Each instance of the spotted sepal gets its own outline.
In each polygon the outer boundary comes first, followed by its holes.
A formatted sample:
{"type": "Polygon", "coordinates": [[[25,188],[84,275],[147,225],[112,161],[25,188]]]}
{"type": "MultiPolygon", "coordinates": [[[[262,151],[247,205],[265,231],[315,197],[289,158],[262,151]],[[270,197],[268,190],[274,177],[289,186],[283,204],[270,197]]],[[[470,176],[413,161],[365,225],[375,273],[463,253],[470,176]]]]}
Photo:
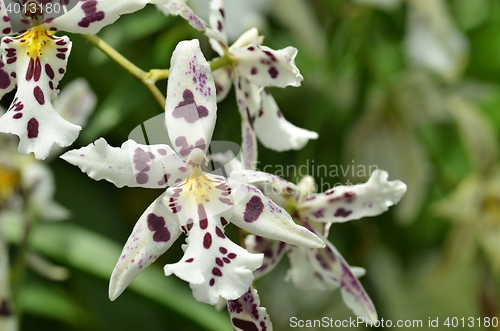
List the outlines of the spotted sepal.
{"type": "Polygon", "coordinates": [[[187,157],[194,148],[199,148],[206,153],[212,136],[217,115],[216,90],[210,67],[200,50],[199,41],[195,39],[190,41],[183,41],[178,44],[172,56],[167,91],[166,111],[165,118],[169,136],[177,153],[183,157],[187,157]]]}
{"type": "Polygon", "coordinates": [[[236,300],[229,300],[227,304],[231,322],[235,331],[247,331],[251,330],[256,331],[273,331],[273,327],[269,316],[265,308],[260,306],[260,299],[256,289],[252,285],[245,294],[236,300]]]}
{"type": "Polygon", "coordinates": [[[63,119],[54,109],[51,100],[56,97],[58,92],[56,88],[66,69],[67,59],[71,49],[71,43],[66,36],[60,38],[54,36],[49,32],[37,27],[15,38],[4,37],[1,43],[3,51],[2,56],[6,64],[4,70],[16,74],[9,77],[17,82],[18,88],[13,102],[7,112],[0,120],[0,132],[16,134],[21,138],[18,151],[22,154],[34,153],[37,159],[44,159],[49,155],[51,148],[54,143],[62,147],[69,146],[77,138],[81,128],[63,119]]]}
{"type": "MultiPolygon", "coordinates": [[[[315,233],[325,241],[327,247],[320,249],[313,249],[301,247],[289,247],[288,250],[291,266],[288,275],[297,287],[306,290],[316,289],[319,290],[332,290],[340,287],[343,299],[346,304],[357,316],[370,318],[373,321],[377,320],[377,312],[371,300],[356,276],[362,275],[361,268],[351,268],[342,256],[331,243],[318,232],[315,233]]],[[[313,227],[307,226],[313,231],[313,227]]]]}
{"type": "Polygon", "coordinates": [[[317,139],[319,134],[297,127],[286,120],[272,96],[265,89],[262,95],[262,106],[258,111],[254,121],[255,131],[260,142],[267,148],[277,151],[297,150],[303,148],[310,139],[317,139]]]}
{"type": "Polygon", "coordinates": [[[113,301],[119,296],[136,276],[172,246],[182,232],[175,219],[174,215],[163,202],[164,194],[161,194],[146,210],[139,219],[135,226],[122,251],[111,276],[109,287],[109,298],[113,301]]]}
{"type": "Polygon", "coordinates": [[[399,202],[406,191],[406,185],[399,180],[391,181],[387,181],[388,177],[388,173],[384,171],[378,170],[373,172],[367,183],[350,186],[337,186],[321,194],[316,194],[311,196],[299,206],[301,216],[317,222],[343,222],[357,219],[368,216],[375,216],[387,211],[389,207],[399,202]]]}
{"type": "Polygon", "coordinates": [[[307,247],[318,248],[324,247],[323,241],[314,234],[305,228],[293,222],[292,217],[282,208],[266,197],[254,186],[229,178],[228,182],[231,189],[231,196],[234,204],[233,213],[231,220],[232,223],[250,233],[267,238],[286,242],[290,244],[307,247]]]}
{"type": "Polygon", "coordinates": [[[293,47],[288,47],[284,49],[275,51],[265,46],[261,46],[256,40],[252,40],[250,45],[240,48],[231,48],[231,53],[235,60],[235,67],[239,74],[245,77],[253,83],[257,85],[266,87],[270,86],[285,87],[289,85],[294,86],[300,86],[303,79],[294,61],[298,51],[293,47]]]}
{"type": "Polygon", "coordinates": [[[254,274],[255,280],[265,275],[274,269],[284,255],[288,248],[288,246],[285,242],[267,239],[259,236],[249,235],[245,237],[245,242],[247,250],[252,253],[264,253],[264,258],[262,266],[256,270],[255,270],[254,274]]]}
{"type": "Polygon", "coordinates": [[[77,166],[90,177],[95,180],[105,179],[119,187],[127,186],[132,187],[155,188],[164,188],[170,185],[180,182],[188,176],[186,164],[184,160],[178,157],[172,149],[167,145],[141,145],[132,140],[128,140],[120,148],[110,147],[102,137],[94,143],[76,150],[69,151],[62,155],[61,158],[72,164],[77,166]]]}
{"type": "Polygon", "coordinates": [[[118,1],[102,0],[88,0],[84,1],[80,0],[73,8],[71,2],[66,13],[55,18],[50,18],[45,20],[45,29],[52,31],[65,31],[73,33],[86,34],[95,34],[100,31],[103,27],[114,23],[121,15],[131,13],[140,10],[148,3],[165,3],[166,1],[159,0],[155,1],[149,0],[122,0],[118,1]]]}

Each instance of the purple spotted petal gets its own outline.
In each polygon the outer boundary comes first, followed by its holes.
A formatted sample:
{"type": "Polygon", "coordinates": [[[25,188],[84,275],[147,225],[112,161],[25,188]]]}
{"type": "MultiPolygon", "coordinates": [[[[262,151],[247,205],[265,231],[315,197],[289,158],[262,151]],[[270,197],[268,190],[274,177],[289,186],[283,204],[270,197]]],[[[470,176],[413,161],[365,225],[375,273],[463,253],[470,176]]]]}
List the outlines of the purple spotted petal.
{"type": "Polygon", "coordinates": [[[86,1],[81,1],[73,8],[66,13],[52,20],[46,21],[46,29],[53,31],[65,31],[73,33],[86,34],[95,34],[100,31],[103,27],[114,23],[121,15],[131,13],[140,10],[148,3],[161,3],[166,1],[138,0],[122,0],[118,1],[108,0],[88,0],[86,1]]]}
{"type": "Polygon", "coordinates": [[[236,300],[229,300],[227,304],[230,317],[234,330],[239,331],[272,331],[273,329],[270,318],[265,308],[260,306],[260,299],[256,289],[251,286],[245,294],[236,300]]]}
{"type": "Polygon", "coordinates": [[[163,195],[160,195],[146,210],[139,219],[125,245],[111,276],[109,288],[109,298],[113,301],[119,296],[136,276],[172,246],[182,232],[176,221],[174,216],[168,208],[163,202],[163,195]]]}
{"type": "Polygon", "coordinates": [[[13,33],[9,16],[9,14],[7,11],[7,6],[4,6],[4,2],[0,2],[0,39],[7,35],[9,35],[13,33]]]}
{"type": "Polygon", "coordinates": [[[317,248],[324,247],[323,241],[310,231],[303,227],[294,223],[290,215],[282,208],[266,197],[255,187],[230,178],[229,183],[232,190],[231,195],[234,203],[233,216],[230,218],[232,223],[250,233],[267,238],[286,242],[295,245],[317,248]]]}
{"type": "MultiPolygon", "coordinates": [[[[257,151],[257,140],[253,124],[253,118],[254,116],[251,112],[251,104],[250,99],[245,97],[245,92],[243,91],[241,83],[235,85],[238,108],[242,121],[241,127],[242,129],[242,155],[244,163],[246,169],[255,169],[257,165],[258,152],[257,151]]],[[[240,82],[238,75],[235,75],[235,81],[240,82]]]]}
{"type": "Polygon", "coordinates": [[[114,184],[118,187],[128,186],[133,187],[156,188],[164,188],[170,185],[180,182],[188,176],[186,165],[184,160],[178,157],[172,149],[167,145],[150,145],[152,146],[141,145],[132,140],[128,140],[120,148],[110,147],[102,137],[94,143],[79,149],[69,151],[60,157],[72,164],[77,166],[90,177],[96,180],[104,179],[114,184]]]}
{"type": "Polygon", "coordinates": [[[185,252],[183,257],[178,263],[165,265],[164,269],[166,276],[174,274],[185,281],[189,282],[196,300],[213,305],[218,304],[220,296],[230,301],[238,298],[245,293],[252,284],[253,278],[252,272],[262,265],[263,254],[252,254],[234,243],[225,236],[221,219],[202,214],[191,223],[189,235],[186,240],[187,246],[183,246],[185,252]]]}
{"type": "Polygon", "coordinates": [[[218,32],[220,36],[219,40],[211,39],[209,41],[212,47],[220,56],[224,56],[224,50],[228,49],[227,35],[226,30],[225,15],[225,11],[224,7],[223,0],[212,0],[210,3],[210,10],[209,21],[212,29],[218,32]]]}
{"type": "Polygon", "coordinates": [[[253,83],[265,87],[270,86],[285,87],[289,85],[294,86],[299,86],[303,78],[295,65],[294,60],[297,54],[297,49],[290,47],[277,51],[273,50],[268,47],[259,45],[256,40],[252,40],[251,44],[243,48],[231,48],[232,55],[235,59],[235,67],[239,74],[245,77],[253,83]]]}
{"type": "MultiPolygon", "coordinates": [[[[341,255],[331,243],[318,232],[315,233],[323,239],[327,246],[321,249],[314,249],[299,247],[289,247],[288,254],[290,259],[291,267],[288,274],[297,287],[307,290],[315,289],[324,290],[332,290],[340,287],[343,299],[347,306],[358,316],[370,318],[373,321],[377,320],[377,312],[371,300],[361,284],[354,274],[354,272],[341,255]]],[[[356,268],[356,273],[361,268],[356,268]]]]}
{"type": "Polygon", "coordinates": [[[183,41],[178,44],[171,58],[171,66],[167,91],[166,111],[165,118],[169,136],[178,154],[183,157],[187,157],[194,148],[199,148],[206,153],[211,139],[217,115],[216,94],[215,86],[210,67],[200,49],[198,40],[183,41]]]}
{"type": "Polygon", "coordinates": [[[343,222],[357,219],[368,216],[375,216],[387,211],[389,207],[395,204],[399,201],[406,191],[406,185],[400,181],[387,181],[388,175],[386,171],[376,170],[371,176],[367,183],[353,186],[338,186],[323,193],[313,195],[299,206],[299,212],[302,217],[319,222],[343,222]]]}
{"type": "Polygon", "coordinates": [[[62,147],[69,146],[77,137],[81,128],[63,119],[53,108],[51,100],[56,97],[58,92],[56,88],[66,69],[67,58],[71,49],[71,43],[67,37],[57,38],[41,28],[37,27],[16,38],[6,37],[2,39],[2,45],[3,51],[2,56],[6,64],[3,70],[14,73],[18,88],[15,98],[8,111],[0,120],[0,132],[16,134],[20,137],[20,143],[18,149],[21,154],[26,154],[33,152],[38,159],[44,159],[49,155],[51,148],[54,143],[62,147]]]}
{"type": "Polygon", "coordinates": [[[256,134],[259,140],[265,147],[278,151],[297,150],[303,148],[310,139],[317,139],[319,134],[297,127],[286,120],[277,105],[273,97],[265,90],[262,94],[262,106],[255,117],[254,124],[256,134]]]}
{"type": "Polygon", "coordinates": [[[248,235],[245,239],[245,243],[248,251],[252,253],[263,253],[264,255],[263,265],[254,272],[255,280],[265,275],[274,269],[284,255],[284,253],[288,250],[288,246],[285,242],[267,239],[259,236],[252,235],[248,235]]]}

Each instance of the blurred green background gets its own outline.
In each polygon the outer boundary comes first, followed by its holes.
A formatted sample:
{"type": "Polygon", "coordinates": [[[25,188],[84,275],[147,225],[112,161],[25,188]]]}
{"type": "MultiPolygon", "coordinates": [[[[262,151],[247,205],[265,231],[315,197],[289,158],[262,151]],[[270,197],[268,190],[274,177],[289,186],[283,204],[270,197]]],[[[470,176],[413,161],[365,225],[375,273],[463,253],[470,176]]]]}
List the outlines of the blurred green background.
{"type": "MultiPolygon", "coordinates": [[[[434,7],[437,0],[392,1],[374,0],[292,0],[246,1],[226,0],[227,17],[233,17],[230,34],[237,36],[255,23],[266,38],[264,44],[276,50],[292,45],[300,50],[295,61],[305,79],[300,88],[270,89],[285,117],[296,125],[319,133],[319,140],[309,142],[303,150],[278,153],[259,146],[260,169],[265,165],[308,165],[345,166],[375,165],[389,172],[389,180],[400,179],[409,187],[400,204],[381,216],[332,225],[329,238],[351,265],[365,267],[368,273],[361,280],[382,318],[396,320],[439,318],[441,330],[446,317],[500,317],[500,177],[498,155],[500,124],[500,2],[496,0],[447,0],[439,11],[434,7]],[[445,55],[438,69],[427,66],[418,51],[438,51],[441,46],[445,55]],[[437,47],[429,38],[436,32],[437,47]]],[[[107,298],[108,280],[122,247],[139,216],[162,191],[116,187],[108,182],[91,180],[77,168],[57,158],[48,164],[54,171],[57,184],[56,200],[73,212],[70,221],[38,225],[29,246],[54,262],[70,269],[68,280],[55,283],[29,270],[17,300],[22,311],[22,330],[231,330],[227,313],[193,301],[188,284],[174,277],[162,277],[162,265],[175,262],[182,256],[181,240],[136,279],[114,303],[107,298]]],[[[162,112],[149,91],[79,35],[70,35],[73,45],[66,74],[60,85],[60,89],[77,77],[86,77],[98,98],[97,109],[72,148],[82,147],[102,136],[113,146],[120,146],[136,126],[162,112]]],[[[150,4],[142,11],[121,17],[116,23],[103,29],[98,35],[142,69],[168,68],[172,51],[180,40],[199,38],[207,60],[216,57],[206,38],[178,17],[166,17],[150,4]]],[[[338,291],[331,293],[300,291],[285,280],[288,263],[286,257],[274,271],[256,282],[263,306],[268,309],[276,330],[291,330],[289,319],[354,318],[343,302],[338,291]]],[[[233,92],[218,107],[218,119],[213,140],[241,141],[240,120],[233,92]]],[[[337,176],[317,176],[317,184],[331,185],[366,181],[366,177],[341,173],[337,176]]],[[[191,5],[203,13],[203,0],[191,5]]],[[[3,106],[9,106],[13,93],[2,100],[3,106]]],[[[166,82],[157,83],[162,92],[166,93],[166,82]]],[[[9,247],[14,259],[16,251],[15,243],[9,247]]],[[[287,179],[294,181],[301,179],[290,173],[287,179]]],[[[469,330],[483,329],[476,325],[469,330]]]]}

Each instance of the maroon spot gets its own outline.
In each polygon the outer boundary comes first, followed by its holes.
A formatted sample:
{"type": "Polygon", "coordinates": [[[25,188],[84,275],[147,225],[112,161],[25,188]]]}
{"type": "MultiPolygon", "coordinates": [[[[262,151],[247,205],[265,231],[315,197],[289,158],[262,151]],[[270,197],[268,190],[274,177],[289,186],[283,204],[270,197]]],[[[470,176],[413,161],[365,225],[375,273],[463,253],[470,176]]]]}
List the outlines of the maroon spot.
{"type": "Polygon", "coordinates": [[[224,257],[222,258],[225,263],[230,263],[231,262],[228,258],[224,257]]]}
{"type": "Polygon", "coordinates": [[[258,71],[256,67],[252,67],[250,72],[252,76],[253,75],[255,75],[259,72],[258,71]]]}
{"type": "Polygon", "coordinates": [[[198,213],[200,221],[200,228],[202,229],[206,229],[208,225],[208,222],[206,212],[204,207],[202,204],[198,204],[198,213]]]}
{"type": "Polygon", "coordinates": [[[85,15],[78,24],[81,27],[87,28],[90,24],[91,23],[103,20],[106,14],[102,11],[97,11],[97,7],[98,1],[90,0],[92,1],[87,1],[81,5],[82,10],[84,11],[85,15]]]}
{"type": "Polygon", "coordinates": [[[222,277],[223,274],[222,273],[220,269],[215,267],[214,269],[213,267],[212,274],[216,276],[222,277]]]}
{"type": "Polygon", "coordinates": [[[269,51],[263,51],[271,60],[276,62],[277,60],[275,56],[269,51]]]}
{"type": "Polygon", "coordinates": [[[223,262],[220,258],[216,258],[216,260],[215,260],[217,265],[220,265],[218,266],[223,267],[224,263],[223,262]]]}
{"type": "Polygon", "coordinates": [[[223,217],[220,218],[222,226],[226,226],[228,223],[228,221],[223,217]]]}
{"type": "Polygon", "coordinates": [[[10,64],[14,63],[17,59],[17,57],[12,57],[8,59],[7,59],[6,63],[9,64],[10,64]]]}
{"type": "Polygon", "coordinates": [[[337,209],[337,210],[334,215],[336,217],[345,217],[349,216],[352,212],[352,211],[345,210],[344,208],[341,208],[337,209]]]}
{"type": "Polygon", "coordinates": [[[35,63],[33,58],[30,58],[30,60],[26,74],[26,80],[29,81],[32,79],[34,71],[34,67],[35,63]]]}
{"type": "Polygon", "coordinates": [[[231,260],[232,259],[236,258],[237,255],[234,253],[229,253],[228,256],[231,260]]]}
{"type": "Polygon", "coordinates": [[[62,60],[65,60],[66,56],[66,55],[62,53],[59,53],[55,56],[58,58],[62,60]]]}
{"type": "Polygon", "coordinates": [[[216,228],[216,232],[217,236],[220,236],[218,237],[225,239],[223,238],[227,238],[226,237],[222,231],[217,225],[216,228]]]}
{"type": "Polygon", "coordinates": [[[61,68],[59,68],[58,71],[60,74],[64,74],[65,73],[65,69],[61,68]]]}
{"type": "Polygon", "coordinates": [[[225,17],[225,13],[223,8],[220,8],[219,11],[222,17],[225,17]]]}
{"type": "Polygon", "coordinates": [[[149,230],[154,232],[153,236],[153,240],[156,242],[168,242],[171,236],[169,231],[167,227],[165,227],[165,220],[163,217],[155,215],[154,213],[150,213],[147,217],[147,221],[149,230]]]}
{"type": "Polygon", "coordinates": [[[278,109],[277,112],[277,117],[279,118],[283,118],[284,117],[281,111],[278,109]]]}
{"type": "Polygon", "coordinates": [[[4,50],[8,52],[7,53],[6,56],[8,57],[12,57],[16,56],[16,49],[14,48],[7,48],[4,50]]]}
{"type": "Polygon", "coordinates": [[[184,118],[188,123],[192,123],[196,122],[199,118],[207,117],[209,112],[206,107],[202,106],[197,106],[197,105],[194,99],[194,96],[191,90],[187,89],[183,92],[183,98],[184,100],[179,103],[172,113],[173,118],[184,118]]]}
{"type": "Polygon", "coordinates": [[[190,258],[186,260],[185,261],[185,262],[190,263],[194,261],[194,258],[190,258]]]}
{"type": "Polygon", "coordinates": [[[23,114],[22,113],[18,113],[13,116],[14,119],[18,119],[22,118],[23,114]]]}
{"type": "Polygon", "coordinates": [[[15,72],[11,72],[11,74],[10,74],[12,78],[16,78],[16,76],[17,76],[15,72]]]}
{"type": "Polygon", "coordinates": [[[312,215],[316,218],[323,218],[324,216],[325,208],[322,208],[318,210],[317,211],[312,213],[312,215]]]}
{"type": "Polygon", "coordinates": [[[54,90],[53,82],[51,81],[49,81],[49,88],[53,90],[54,90]]]}
{"type": "Polygon", "coordinates": [[[40,105],[43,105],[45,103],[44,94],[40,87],[38,86],[37,85],[34,89],[33,93],[35,98],[40,105]]]}
{"type": "Polygon", "coordinates": [[[29,139],[36,138],[38,137],[39,131],[39,125],[38,121],[34,118],[32,118],[28,121],[27,125],[28,137],[29,139]]]}
{"type": "Polygon", "coordinates": [[[2,32],[5,34],[7,34],[11,32],[11,28],[5,28],[5,30],[4,28],[2,32]]]}
{"type": "Polygon", "coordinates": [[[10,77],[9,77],[8,73],[3,70],[0,70],[0,89],[5,89],[9,87],[11,83],[10,77]]]}
{"type": "Polygon", "coordinates": [[[204,248],[209,249],[211,247],[212,241],[212,237],[210,233],[208,231],[205,235],[203,240],[203,244],[204,248]]]}
{"type": "Polygon", "coordinates": [[[162,180],[161,179],[158,183],[159,186],[165,185],[168,181],[170,177],[170,174],[164,174],[162,180]]]}
{"type": "Polygon", "coordinates": [[[251,223],[257,220],[262,212],[264,208],[264,204],[262,202],[261,198],[254,195],[246,205],[243,217],[245,222],[251,223]]]}
{"type": "Polygon", "coordinates": [[[193,219],[191,218],[190,217],[187,221],[186,226],[187,226],[187,230],[190,231],[194,225],[193,219]]]}
{"type": "Polygon", "coordinates": [[[210,286],[213,286],[215,282],[215,279],[212,278],[209,283],[210,286]]]}
{"type": "Polygon", "coordinates": [[[273,79],[277,78],[278,74],[278,70],[274,67],[271,67],[268,71],[268,72],[273,79]]]}
{"type": "Polygon", "coordinates": [[[226,254],[227,253],[227,249],[223,247],[220,247],[219,250],[222,254],[226,254]]]}
{"type": "Polygon", "coordinates": [[[248,48],[249,51],[253,51],[256,49],[252,46],[248,48]]]}
{"type": "Polygon", "coordinates": [[[66,45],[66,42],[64,40],[60,40],[56,42],[56,45],[62,46],[66,45]]]}
{"type": "Polygon", "coordinates": [[[45,64],[45,71],[47,75],[50,79],[54,79],[55,75],[53,70],[49,63],[45,64]]]}
{"type": "Polygon", "coordinates": [[[68,48],[57,48],[57,51],[62,52],[67,52],[68,50],[68,48]]]}
{"type": "Polygon", "coordinates": [[[5,22],[9,22],[10,20],[11,19],[7,16],[3,16],[3,21],[5,22]]]}
{"type": "Polygon", "coordinates": [[[40,78],[42,70],[41,63],[40,64],[40,60],[37,56],[35,63],[34,70],[34,81],[37,82],[40,78]]]}
{"type": "Polygon", "coordinates": [[[222,22],[220,21],[218,21],[218,27],[217,27],[220,32],[221,30],[221,33],[223,29],[222,22]]]}
{"type": "Polygon", "coordinates": [[[234,327],[245,331],[259,331],[258,327],[253,322],[239,319],[237,318],[232,318],[232,323],[234,327]]]}

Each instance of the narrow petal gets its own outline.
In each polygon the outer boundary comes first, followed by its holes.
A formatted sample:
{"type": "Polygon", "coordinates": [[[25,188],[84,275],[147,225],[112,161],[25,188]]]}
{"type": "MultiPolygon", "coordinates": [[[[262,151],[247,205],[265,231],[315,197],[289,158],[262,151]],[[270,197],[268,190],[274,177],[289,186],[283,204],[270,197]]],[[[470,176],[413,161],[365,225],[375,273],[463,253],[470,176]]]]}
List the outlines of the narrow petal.
{"type": "Polygon", "coordinates": [[[199,41],[195,39],[191,41],[183,41],[178,44],[172,56],[167,92],[166,111],[166,122],[168,133],[176,151],[183,157],[187,157],[193,148],[199,148],[206,153],[211,139],[217,115],[216,90],[210,67],[200,50],[199,41]]]}
{"type": "Polygon", "coordinates": [[[239,181],[229,178],[229,184],[232,190],[231,195],[234,203],[233,216],[230,218],[232,223],[250,233],[267,238],[286,242],[290,244],[308,247],[319,248],[324,247],[323,241],[307,229],[294,223],[290,215],[282,208],[266,197],[254,186],[245,184],[239,181]]]}
{"type": "Polygon", "coordinates": [[[77,137],[81,128],[63,119],[53,108],[51,100],[57,96],[57,86],[65,71],[68,56],[71,49],[71,43],[67,37],[59,38],[40,28],[35,28],[18,37],[2,39],[3,57],[6,61],[5,71],[16,73],[18,88],[15,98],[8,111],[0,120],[0,132],[11,133],[20,136],[19,152],[24,155],[34,151],[36,159],[44,159],[49,155],[51,148],[54,143],[62,147],[69,146],[77,137]]]}
{"type": "Polygon", "coordinates": [[[256,270],[255,270],[254,274],[255,280],[265,275],[274,269],[284,255],[288,248],[285,242],[267,239],[259,236],[252,235],[248,235],[245,239],[245,243],[248,251],[252,253],[264,253],[264,258],[262,266],[256,270]]]}
{"type": "Polygon", "coordinates": [[[257,115],[262,103],[261,95],[263,88],[251,82],[243,76],[239,75],[235,81],[237,94],[238,98],[244,101],[245,107],[248,107],[248,112],[253,119],[257,115]]]}
{"type": "Polygon", "coordinates": [[[164,194],[163,194],[153,202],[140,217],[124,247],[117,264],[111,276],[109,288],[109,297],[112,301],[116,299],[139,273],[155,261],[161,255],[168,250],[177,239],[182,232],[176,221],[174,216],[168,208],[163,202],[164,194]]]}
{"type": "Polygon", "coordinates": [[[286,120],[272,96],[265,90],[262,94],[262,107],[255,118],[254,123],[255,131],[260,142],[267,148],[277,151],[297,150],[303,148],[310,139],[317,139],[319,134],[297,127],[286,120]]]}
{"type": "Polygon", "coordinates": [[[118,187],[128,186],[133,187],[156,188],[164,188],[168,186],[181,181],[187,177],[187,168],[184,160],[180,159],[168,145],[150,145],[152,146],[141,145],[132,140],[128,140],[120,148],[110,147],[102,137],[94,143],[80,149],[68,151],[60,157],[72,164],[77,166],[90,177],[96,180],[104,179],[114,184],[118,187]]]}
{"type": "Polygon", "coordinates": [[[94,92],[84,78],[78,78],[65,86],[53,104],[56,111],[65,119],[77,125],[83,126],[86,125],[88,118],[95,108],[97,102],[97,98],[94,92]]]}
{"type": "Polygon", "coordinates": [[[196,300],[213,305],[217,304],[221,295],[224,299],[231,300],[239,298],[251,285],[254,278],[252,272],[262,265],[263,254],[252,254],[234,243],[225,236],[222,223],[219,219],[203,214],[196,218],[189,231],[189,235],[186,241],[185,252],[183,257],[178,263],[166,265],[164,269],[166,276],[174,274],[185,281],[189,282],[196,300]]]}
{"type": "Polygon", "coordinates": [[[285,87],[289,85],[298,87],[303,79],[294,61],[298,51],[292,47],[288,47],[284,49],[276,51],[264,46],[259,45],[256,40],[252,40],[251,44],[243,48],[234,48],[231,52],[235,60],[235,67],[239,74],[245,77],[253,83],[265,87],[270,86],[285,87]]]}
{"type": "MultiPolygon", "coordinates": [[[[297,287],[307,290],[316,289],[329,291],[340,287],[343,299],[347,306],[358,316],[370,318],[373,321],[377,320],[377,315],[376,310],[371,300],[358,279],[354,276],[354,272],[334,246],[325,238],[316,232],[325,242],[327,246],[321,249],[311,249],[300,247],[293,247],[288,250],[291,266],[288,275],[297,287]]],[[[359,274],[359,269],[355,268],[355,272],[359,274]]]]}
{"type": "Polygon", "coordinates": [[[233,81],[233,74],[232,70],[230,66],[226,66],[212,72],[215,83],[216,94],[217,100],[216,98],[217,103],[225,99],[231,88],[233,81]]]}
{"type": "Polygon", "coordinates": [[[219,55],[223,56],[225,48],[227,51],[228,46],[226,29],[225,18],[225,12],[223,0],[212,0],[210,3],[210,12],[209,21],[212,28],[220,33],[221,40],[210,39],[210,43],[212,47],[219,55]]]}
{"type": "Polygon", "coordinates": [[[406,185],[400,181],[387,181],[388,173],[384,171],[378,170],[374,171],[367,183],[353,186],[338,186],[321,194],[317,194],[312,196],[299,206],[299,212],[302,217],[319,222],[343,222],[357,219],[368,216],[375,216],[387,211],[389,207],[399,202],[399,201],[406,191],[406,185]]]}
{"type": "Polygon", "coordinates": [[[254,38],[260,44],[262,44],[264,40],[264,36],[259,36],[257,28],[253,27],[241,35],[233,44],[230,48],[230,52],[235,49],[244,47],[249,45],[252,41],[254,38]]]}
{"type": "Polygon", "coordinates": [[[257,140],[253,125],[253,117],[251,113],[251,104],[249,98],[246,98],[245,92],[243,91],[241,81],[237,74],[235,80],[238,82],[235,87],[238,107],[242,121],[242,153],[244,164],[246,169],[255,169],[258,163],[257,160],[258,156],[257,147],[257,140]]]}
{"type": "Polygon", "coordinates": [[[61,30],[73,33],[86,34],[95,34],[100,31],[103,27],[114,23],[121,15],[131,13],[140,10],[148,3],[155,2],[150,0],[122,0],[118,1],[106,0],[91,0],[87,1],[80,1],[72,8],[73,3],[68,4],[71,9],[64,14],[53,19],[46,19],[46,29],[53,31],[61,30]]]}
{"type": "Polygon", "coordinates": [[[251,286],[245,294],[236,300],[228,300],[228,309],[233,327],[235,331],[273,331],[271,320],[265,308],[260,306],[260,299],[256,289],[251,286]]]}

